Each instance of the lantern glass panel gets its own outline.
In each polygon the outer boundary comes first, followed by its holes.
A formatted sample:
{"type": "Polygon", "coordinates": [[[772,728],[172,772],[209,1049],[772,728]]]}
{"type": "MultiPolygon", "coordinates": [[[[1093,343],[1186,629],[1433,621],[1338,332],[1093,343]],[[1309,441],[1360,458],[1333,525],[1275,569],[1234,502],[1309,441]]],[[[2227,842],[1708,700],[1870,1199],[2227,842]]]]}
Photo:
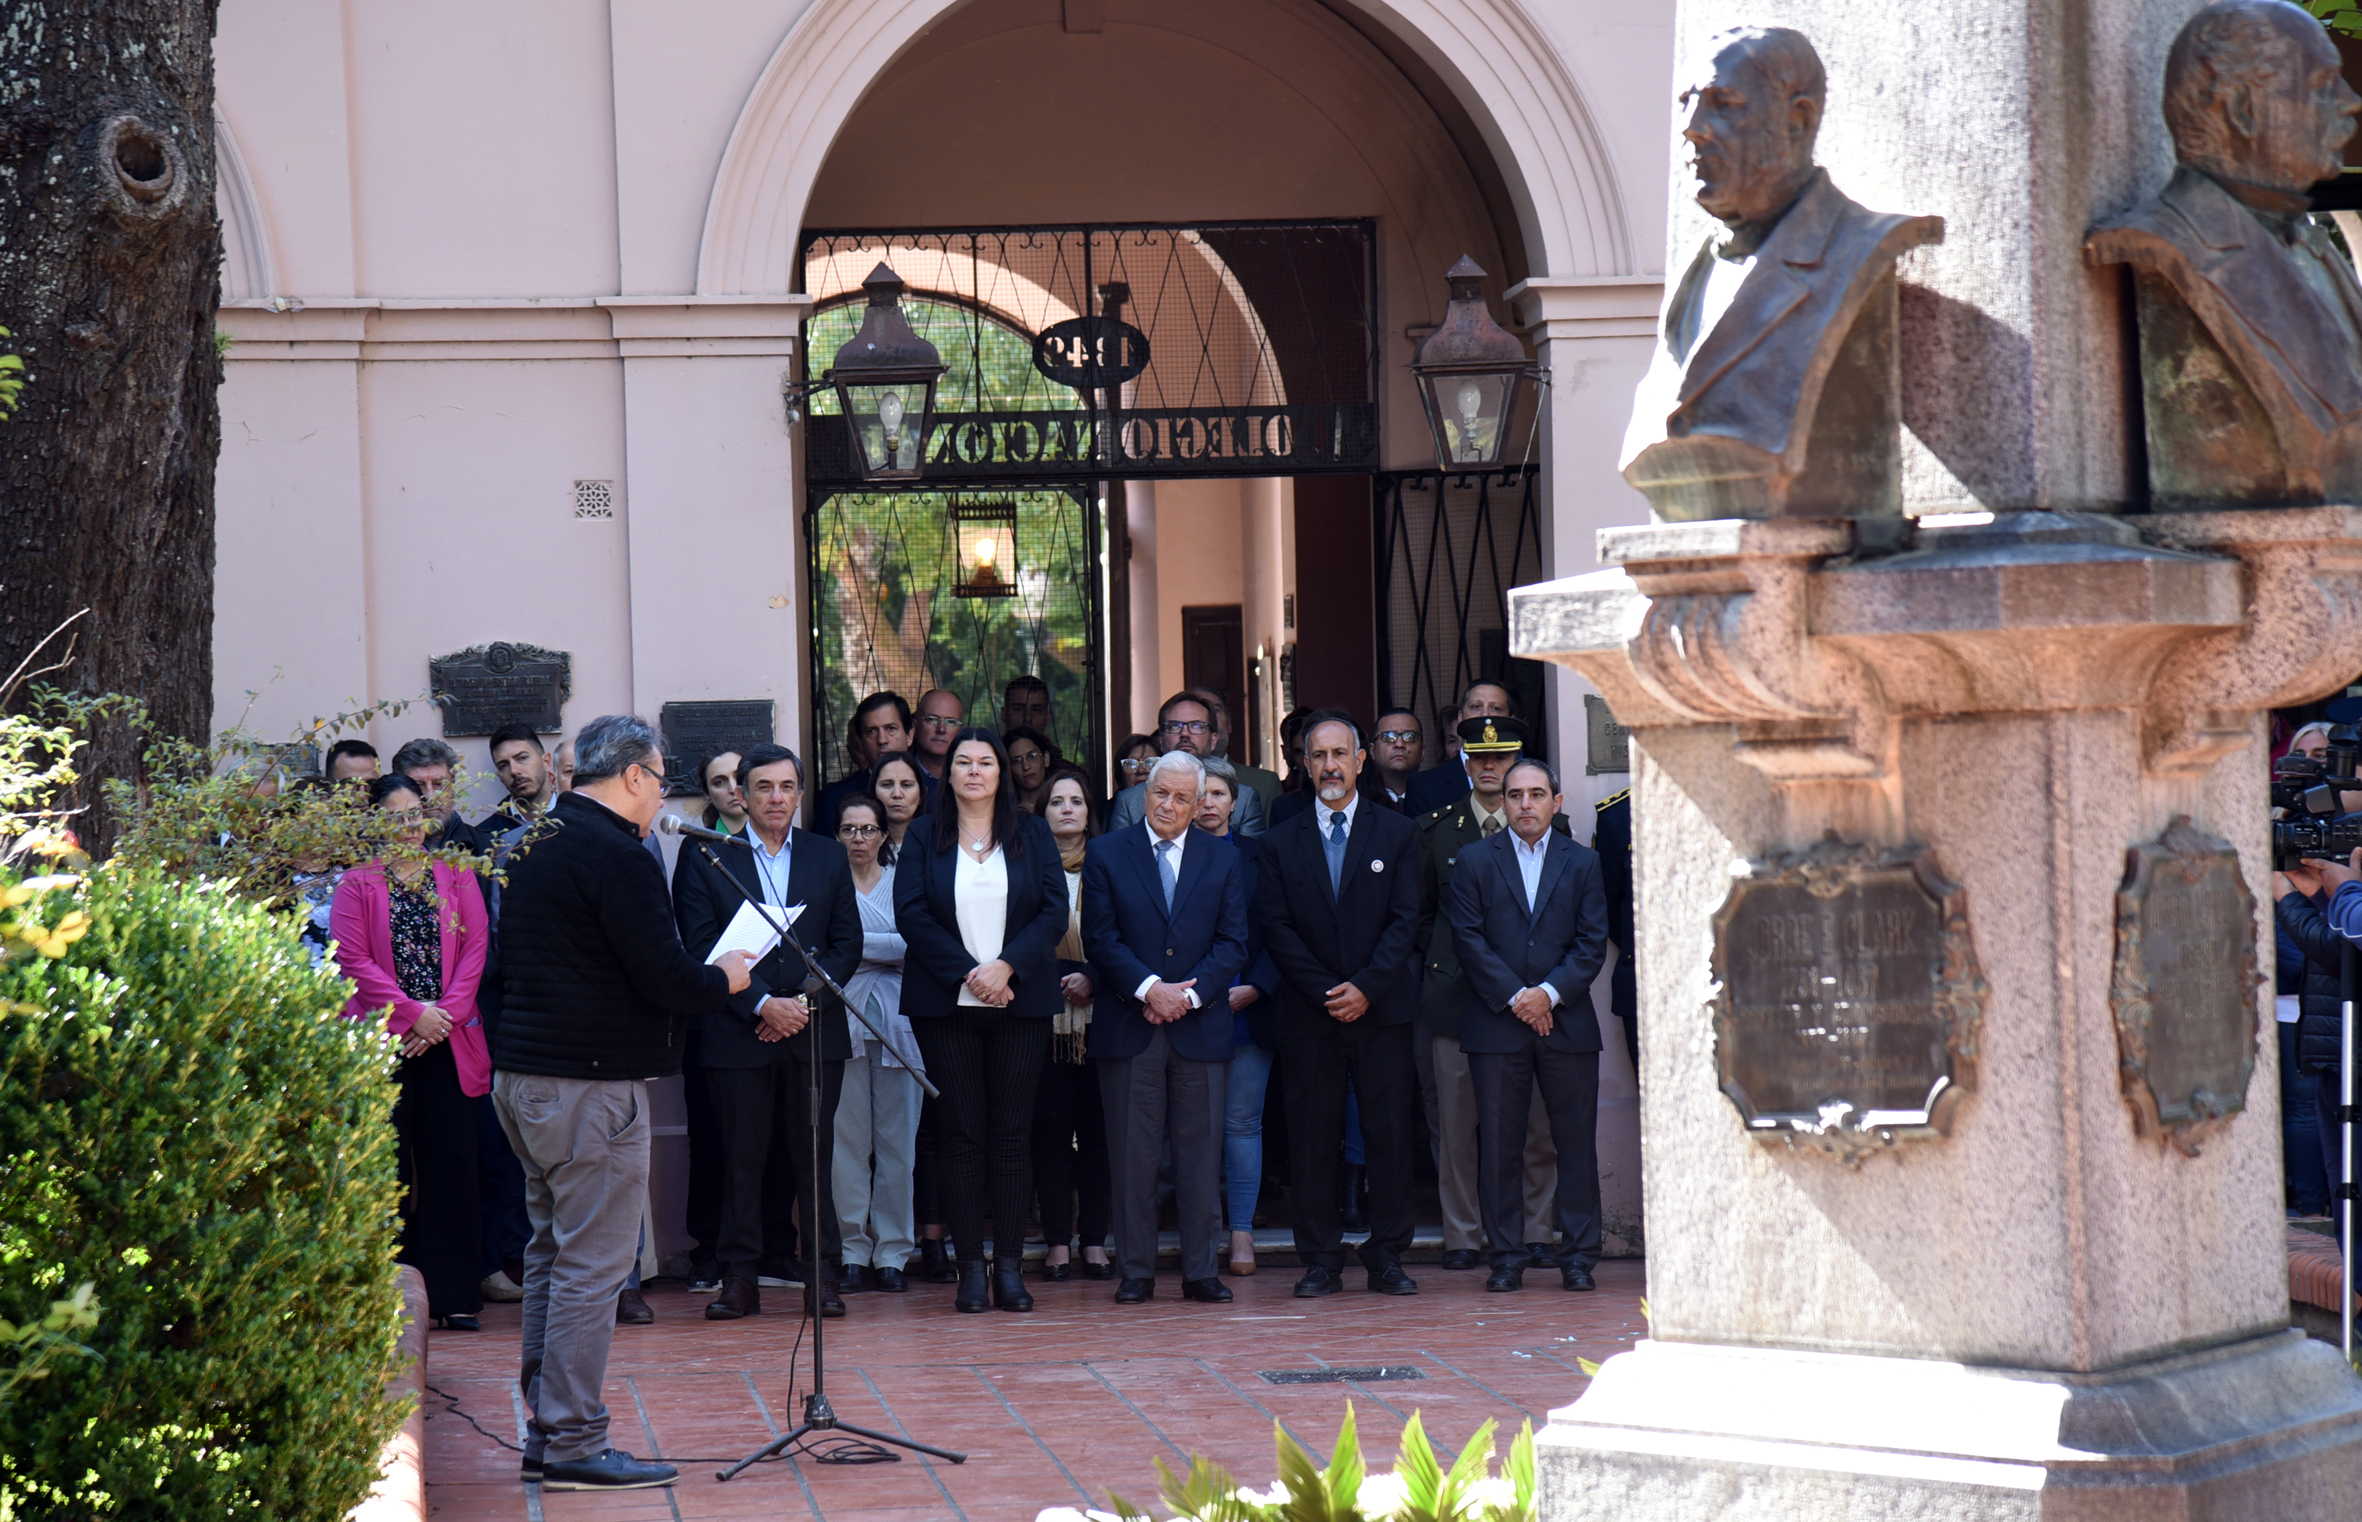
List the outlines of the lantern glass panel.
{"type": "Polygon", "coordinates": [[[859,449],[864,473],[869,478],[915,476],[922,470],[925,439],[931,408],[933,385],[925,380],[879,384],[840,383],[847,420],[859,449]]]}
{"type": "Polygon", "coordinates": [[[1512,423],[1520,375],[1515,371],[1431,373],[1421,377],[1425,403],[1436,438],[1440,464],[1446,466],[1488,466],[1498,461],[1506,435],[1512,423]]]}

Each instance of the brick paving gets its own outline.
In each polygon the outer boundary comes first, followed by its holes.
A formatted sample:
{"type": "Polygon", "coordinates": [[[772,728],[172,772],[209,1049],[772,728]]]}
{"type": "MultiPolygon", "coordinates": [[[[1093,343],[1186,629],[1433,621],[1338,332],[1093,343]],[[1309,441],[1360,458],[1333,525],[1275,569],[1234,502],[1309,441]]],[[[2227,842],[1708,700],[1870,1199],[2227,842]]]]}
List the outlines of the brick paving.
{"type": "Polygon", "coordinates": [[[956,1315],[949,1286],[913,1285],[909,1294],[848,1296],[849,1317],[827,1324],[828,1391],[841,1419],[968,1453],[964,1466],[920,1459],[858,1467],[802,1461],[766,1463],[723,1485],[713,1471],[765,1443],[800,1413],[810,1354],[796,1355],[795,1291],[765,1291],[767,1314],[743,1323],[706,1323],[703,1302],[669,1281],[649,1290],[655,1326],[618,1329],[606,1390],[618,1445],[681,1465],[677,1487],[617,1495],[540,1493],[517,1482],[516,1455],[476,1432],[467,1417],[514,1443],[518,1307],[488,1306],[482,1334],[435,1331],[429,1341],[425,1470],[435,1518],[680,1522],[741,1517],[1028,1522],[1046,1505],[1104,1505],[1110,1488],[1142,1506],[1156,1501],[1155,1456],[1177,1467],[1201,1451],[1257,1487],[1271,1483],[1273,1420],[1324,1458],[1348,1399],[1354,1403],[1367,1457],[1387,1469],[1403,1422],[1416,1409],[1437,1444],[1453,1450],[1485,1417],[1497,1417],[1508,1431],[1574,1399],[1584,1384],[1576,1358],[1603,1359],[1643,1334],[1641,1262],[1603,1262],[1597,1294],[1565,1294],[1553,1274],[1531,1273],[1522,1294],[1485,1294],[1482,1274],[1414,1263],[1420,1296],[1374,1297],[1349,1272],[1346,1293],[1310,1302],[1291,1297],[1295,1271],[1279,1264],[1230,1284],[1238,1298],[1228,1307],[1182,1303],[1170,1272],[1146,1306],[1115,1307],[1107,1282],[1029,1283],[1038,1303],[1032,1315],[956,1315]],[[1270,1385],[1262,1370],[1413,1365],[1426,1377],[1402,1382],[1270,1385]]]}

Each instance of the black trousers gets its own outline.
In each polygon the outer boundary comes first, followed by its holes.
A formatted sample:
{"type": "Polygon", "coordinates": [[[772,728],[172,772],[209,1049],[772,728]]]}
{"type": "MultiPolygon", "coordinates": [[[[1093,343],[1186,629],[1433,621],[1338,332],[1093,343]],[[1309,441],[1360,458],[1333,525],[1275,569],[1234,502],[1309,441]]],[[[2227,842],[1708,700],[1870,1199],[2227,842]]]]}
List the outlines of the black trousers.
{"type": "Polygon", "coordinates": [[[683,1066],[688,1152],[688,1169],[685,1226],[698,1254],[719,1256],[721,1207],[724,1169],[719,1122],[705,1068],[692,1045],[683,1066]]]}
{"type": "Polygon", "coordinates": [[[1052,1021],[1045,1017],[1016,1016],[998,1009],[960,1008],[948,1016],[913,1021],[928,1074],[942,1094],[938,1112],[937,1179],[946,1226],[964,1260],[984,1257],[984,1221],[988,1199],[996,1251],[1013,1263],[1020,1259],[1033,1189],[1031,1143],[1035,1093],[1050,1054],[1052,1021]]]}
{"type": "Polygon", "coordinates": [[[1045,1241],[1049,1246],[1072,1245],[1079,1224],[1081,1247],[1104,1246],[1111,1226],[1111,1188],[1109,1150],[1096,1063],[1046,1062],[1036,1093],[1032,1135],[1033,1168],[1045,1241]]]}
{"type": "Polygon", "coordinates": [[[809,1078],[805,1063],[791,1059],[760,1068],[706,1068],[706,1081],[717,1119],[722,1158],[721,1204],[718,1254],[726,1274],[754,1280],[766,1254],[766,1237],[777,1247],[789,1241],[777,1217],[791,1198],[802,1223],[802,1249],[808,1261],[815,1252],[813,1225],[819,1225],[818,1255],[831,1262],[840,1254],[841,1238],[832,1189],[834,1119],[843,1084],[843,1061],[822,1062],[822,1110],[818,1130],[818,1199],[813,1197],[814,1141],[809,1113],[809,1078]],[[783,1164],[790,1177],[776,1176],[783,1164]]]}
{"type": "Polygon", "coordinates": [[[417,1057],[401,1060],[396,1075],[400,1090],[392,1116],[398,1139],[398,1176],[405,1190],[402,1207],[403,1229],[398,1261],[417,1267],[426,1281],[431,1315],[472,1314],[481,1310],[482,1245],[478,1167],[482,1099],[462,1093],[450,1042],[445,1039],[417,1057]]]}
{"type": "Polygon", "coordinates": [[[1524,1219],[1523,1157],[1534,1084],[1539,1083],[1558,1157],[1556,1206],[1560,1262],[1589,1268],[1598,1262],[1602,1241],[1596,1143],[1599,1053],[1558,1051],[1536,1040],[1514,1053],[1467,1053],[1478,1116],[1477,1200],[1491,1258],[1496,1267],[1526,1259],[1526,1244],[1546,1235],[1524,1219]]]}
{"type": "Polygon", "coordinates": [[[1413,1158],[1419,1100],[1410,1022],[1378,1027],[1365,1018],[1310,1037],[1280,1036],[1279,1059],[1286,1109],[1290,1170],[1290,1203],[1299,1262],[1341,1272],[1344,1263],[1339,1188],[1348,1075],[1357,1098],[1370,1194],[1371,1233],[1358,1256],[1373,1274],[1398,1263],[1411,1242],[1415,1226],[1413,1158]]]}
{"type": "Polygon", "coordinates": [[[941,1128],[939,1099],[922,1098],[920,1122],[914,1145],[913,1170],[913,1220],[921,1228],[941,1225],[944,1219],[941,1205],[938,1158],[941,1128]]]}

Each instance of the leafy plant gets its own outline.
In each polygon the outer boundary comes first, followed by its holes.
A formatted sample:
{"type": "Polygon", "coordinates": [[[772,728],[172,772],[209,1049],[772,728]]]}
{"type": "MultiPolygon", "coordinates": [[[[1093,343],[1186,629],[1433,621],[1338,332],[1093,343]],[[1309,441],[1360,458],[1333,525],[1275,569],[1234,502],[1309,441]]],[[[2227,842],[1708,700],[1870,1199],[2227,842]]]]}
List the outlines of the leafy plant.
{"type": "MultiPolygon", "coordinates": [[[[1439,1463],[1416,1410],[1403,1428],[1395,1471],[1381,1475],[1365,1474],[1353,1408],[1349,1402],[1328,1466],[1322,1466],[1275,1421],[1274,1428],[1278,1481],[1267,1493],[1241,1489],[1227,1471],[1201,1455],[1193,1455],[1187,1475],[1177,1475],[1158,1458],[1162,1497],[1175,1522],[1535,1522],[1537,1482],[1532,1423],[1523,1423],[1499,1475],[1492,1473],[1497,1424],[1489,1419],[1477,1429],[1448,1470],[1439,1463]]],[[[1129,1522],[1148,1522],[1150,1514],[1111,1493],[1111,1515],[1129,1522]]]]}
{"type": "Polygon", "coordinates": [[[84,1281],[70,1298],[52,1301],[44,1318],[19,1325],[0,1317],[0,1354],[13,1360],[0,1375],[0,1408],[14,1398],[21,1387],[45,1379],[54,1365],[67,1358],[101,1359],[100,1353],[76,1340],[76,1336],[97,1326],[101,1317],[93,1282],[84,1281]]]}
{"type": "Polygon", "coordinates": [[[2362,38],[2362,9],[2357,9],[2351,0],[2300,0],[2304,7],[2331,32],[2362,38]]]}

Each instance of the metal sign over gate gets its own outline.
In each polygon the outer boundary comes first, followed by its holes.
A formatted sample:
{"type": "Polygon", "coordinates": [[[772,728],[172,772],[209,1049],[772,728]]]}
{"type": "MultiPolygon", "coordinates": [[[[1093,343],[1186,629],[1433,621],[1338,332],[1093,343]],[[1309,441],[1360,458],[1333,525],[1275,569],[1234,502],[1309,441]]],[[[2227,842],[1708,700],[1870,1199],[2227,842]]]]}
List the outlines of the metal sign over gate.
{"type": "MultiPolygon", "coordinates": [[[[801,283],[815,301],[804,352],[822,367],[859,322],[860,280],[882,259],[906,282],[905,315],[946,359],[922,480],[928,487],[1040,485],[1107,479],[1373,471],[1379,455],[1374,224],[1358,221],[1325,221],[807,232],[800,254],[801,283]]],[[[807,480],[817,489],[855,484],[860,474],[844,430],[819,422],[835,412],[834,397],[820,393],[806,437],[807,480]]]]}

